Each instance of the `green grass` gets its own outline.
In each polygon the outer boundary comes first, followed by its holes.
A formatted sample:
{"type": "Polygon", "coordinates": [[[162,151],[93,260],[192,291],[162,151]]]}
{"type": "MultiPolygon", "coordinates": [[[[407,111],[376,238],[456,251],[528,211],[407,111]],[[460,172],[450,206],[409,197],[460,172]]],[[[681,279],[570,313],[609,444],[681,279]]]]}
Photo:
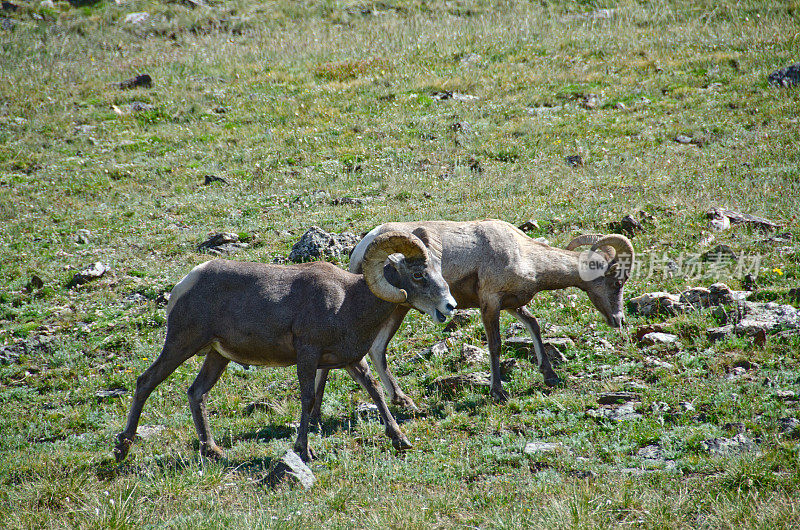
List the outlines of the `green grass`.
{"type": "MultiPolygon", "coordinates": [[[[478,318],[441,358],[419,363],[418,352],[449,335],[420,316],[411,314],[390,347],[390,364],[422,412],[395,411],[415,450],[397,455],[376,423],[355,421],[354,406],[369,399],[343,372],[333,375],[322,407],[327,428],[311,437],[318,483],[311,492],[266,489],[257,483],[271,460],[292,443],[300,405],[294,370],[231,368],[211,394],[212,427],[229,458],[219,464],[200,459],[185,394],[200,365],[191,359],[152,394],[141,423],[166,427],[159,435],[136,443],[127,462],[117,467],[111,458],[112,438],[122,427],[131,397],[96,398],[97,390],[132,389],[164,339],[164,309],[156,300],[193,266],[209,258],[195,250],[211,231],[245,234],[252,246],[231,258],[267,262],[283,257],[308,226],[360,233],[391,220],[500,218],[516,224],[535,218],[542,228],[532,234],[562,246],[579,233],[606,231],[609,222],[643,209],[655,217],[632,241],[643,259],[697,255],[708,228],[704,213],[716,205],[777,220],[798,237],[800,194],[800,91],[768,86],[768,73],[798,60],[798,2],[502,2],[433,0],[220,2],[192,10],[181,2],[128,1],[75,8],[60,0],[49,10],[32,1],[5,15],[15,26],[0,31],[0,343],[7,345],[45,335],[53,341],[0,368],[0,523],[7,528],[270,527],[404,527],[796,527],[800,485],[798,439],[780,431],[778,418],[798,417],[797,402],[776,400],[776,389],[800,391],[800,343],[796,336],[708,342],[704,329],[720,324],[710,311],[651,321],[627,315],[633,326],[665,320],[665,328],[680,335],[683,347],[650,351],[607,328],[582,293],[541,293],[530,306],[541,321],[562,326],[576,344],[559,370],[567,385],[550,392],[529,359],[508,349],[519,363],[505,384],[513,400],[499,407],[480,389],[442,396],[430,385],[436,377],[458,371],[461,342],[485,346],[478,318]],[[639,420],[617,423],[592,417],[598,392],[626,389],[643,386],[639,420]],[[736,434],[734,422],[759,443],[759,453],[725,457],[708,455],[702,441],[736,434]],[[66,287],[74,273],[99,259],[113,268],[114,276],[76,288],[66,287]],[[545,456],[524,455],[526,441],[559,441],[565,450],[545,456]],[[114,84],[140,73],[152,75],[154,88],[120,91],[114,84]],[[658,443],[671,465],[645,463],[636,451],[658,443]],[[474,101],[435,100],[441,90],[479,97],[474,101]],[[744,359],[759,366],[738,379],[727,377],[744,359]],[[616,9],[610,19],[574,17],[599,8],[616,9]],[[651,355],[673,364],[676,370],[654,369],[644,360],[651,355]],[[123,22],[128,12],[151,13],[140,26],[123,22]],[[270,410],[244,414],[248,402],[270,401],[270,410]],[[202,186],[205,174],[223,177],[230,185],[202,186]],[[154,110],[125,113],[132,102],[148,103],[154,110]],[[342,195],[366,200],[361,204],[331,204],[342,195]],[[91,231],[89,244],[75,242],[79,228],[91,231]],[[678,133],[694,138],[701,146],[675,143],[678,133]],[[578,154],[585,163],[573,169],[563,158],[578,154]],[[601,98],[593,110],[581,104],[591,93],[601,98]],[[34,274],[45,282],[41,290],[29,285],[34,274]]],[[[762,243],[762,233],[737,228],[713,236],[739,253],[761,255],[757,299],[787,303],[800,274],[796,243],[762,243]]],[[[655,274],[633,278],[626,296],[714,282],[655,274]]],[[[737,289],[742,279],[733,275],[722,279],[737,289]]]]}

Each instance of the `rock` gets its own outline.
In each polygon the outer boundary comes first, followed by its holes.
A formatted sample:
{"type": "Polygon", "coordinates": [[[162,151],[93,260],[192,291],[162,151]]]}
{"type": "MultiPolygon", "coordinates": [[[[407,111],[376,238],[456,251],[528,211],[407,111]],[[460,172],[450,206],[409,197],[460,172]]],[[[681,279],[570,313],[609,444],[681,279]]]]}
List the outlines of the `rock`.
{"type": "Polygon", "coordinates": [[[136,88],[152,88],[152,79],[150,75],[146,74],[142,74],[121,82],[118,85],[121,90],[128,90],[136,88]]]}
{"type": "Polygon", "coordinates": [[[584,161],[581,155],[570,155],[565,157],[565,161],[568,166],[572,167],[576,167],[583,166],[584,161]]]}
{"type": "Polygon", "coordinates": [[[581,107],[591,110],[598,108],[601,104],[602,100],[600,96],[596,94],[588,94],[581,100],[581,107]]]}
{"type": "Polygon", "coordinates": [[[673,334],[656,332],[652,332],[644,335],[641,340],[642,344],[647,345],[672,344],[679,343],[679,337],[673,334]]]}
{"type": "Polygon", "coordinates": [[[518,337],[509,337],[504,340],[504,345],[518,352],[523,353],[528,356],[535,355],[532,338],[523,336],[518,337]]]}
{"type": "Polygon", "coordinates": [[[729,324],[721,327],[709,328],[706,330],[707,336],[710,341],[716,341],[721,340],[728,337],[733,334],[734,330],[734,326],[729,324]]]}
{"type": "Polygon", "coordinates": [[[151,104],[144,102],[139,101],[135,101],[118,107],[112,104],[112,108],[118,115],[124,115],[134,113],[150,111],[155,111],[155,106],[151,104]]]}
{"type": "Polygon", "coordinates": [[[348,196],[344,196],[339,198],[334,198],[331,202],[332,205],[363,205],[366,201],[363,199],[350,197],[348,196]]]}
{"type": "Polygon", "coordinates": [[[463,310],[457,309],[454,313],[449,322],[444,326],[443,330],[447,332],[451,332],[458,328],[465,326],[470,322],[470,320],[479,314],[478,309],[471,309],[463,310]]]}
{"type": "Polygon", "coordinates": [[[435,343],[421,352],[420,355],[427,359],[432,357],[439,358],[444,357],[449,351],[446,339],[435,343]]]}
{"type": "Polygon", "coordinates": [[[792,401],[796,401],[800,400],[800,398],[797,393],[791,390],[776,390],[775,394],[775,398],[781,401],[786,401],[784,402],[792,401]]]}
{"type": "Polygon", "coordinates": [[[448,100],[452,99],[453,101],[464,102],[469,102],[474,101],[480,98],[477,96],[447,91],[432,93],[431,97],[435,100],[441,101],[448,100]]]}
{"type": "Polygon", "coordinates": [[[130,13],[125,17],[124,22],[130,24],[136,25],[141,24],[147,21],[150,17],[149,13],[145,12],[136,12],[134,13],[130,13]]]}
{"type": "Polygon", "coordinates": [[[612,222],[608,224],[609,227],[612,232],[622,233],[632,237],[636,234],[645,231],[645,227],[636,219],[631,215],[627,214],[619,222],[612,222]]]}
{"type": "Polygon", "coordinates": [[[91,231],[84,229],[80,229],[76,231],[75,242],[79,244],[85,245],[90,243],[92,235],[91,231]]]}
{"type": "Polygon", "coordinates": [[[463,362],[470,365],[485,364],[489,362],[489,355],[488,351],[473,345],[468,344],[464,344],[461,353],[463,362]]]}
{"type": "Polygon", "coordinates": [[[299,485],[306,490],[311,489],[316,481],[314,474],[311,470],[300,458],[297,454],[292,451],[287,451],[283,456],[272,463],[266,476],[262,481],[270,487],[275,488],[282,484],[287,484],[290,486],[299,485]]]}
{"type": "Polygon", "coordinates": [[[644,362],[646,366],[657,369],[674,370],[676,366],[670,363],[651,356],[644,357],[644,362]]]}
{"type": "Polygon", "coordinates": [[[757,448],[756,443],[750,439],[743,433],[739,433],[731,439],[722,437],[705,440],[701,444],[705,450],[712,454],[725,455],[729,455],[737,453],[754,452],[757,448]]]}
{"type": "Polygon", "coordinates": [[[219,184],[223,184],[227,185],[228,183],[224,178],[213,175],[205,175],[203,185],[207,185],[219,183],[219,184]]]}
{"type": "Polygon", "coordinates": [[[553,367],[557,367],[567,362],[567,358],[561,350],[550,342],[543,342],[545,354],[553,367]]]}
{"type": "Polygon", "coordinates": [[[147,439],[152,438],[162,433],[167,428],[163,425],[139,425],[137,428],[136,434],[139,438],[143,439],[147,439]]]}
{"type": "Polygon", "coordinates": [[[129,393],[126,389],[122,388],[112,388],[105,390],[100,390],[95,392],[95,396],[97,397],[99,402],[105,401],[109,401],[114,398],[123,396],[129,393]]]}
{"type": "Polygon", "coordinates": [[[360,403],[356,406],[355,413],[356,418],[360,422],[381,422],[381,420],[377,405],[373,403],[360,403]]]}
{"type": "Polygon", "coordinates": [[[432,386],[441,392],[450,393],[464,387],[491,387],[490,376],[489,372],[473,372],[471,373],[459,374],[439,377],[433,381],[432,386]]]}
{"type": "Polygon", "coordinates": [[[671,408],[667,402],[661,401],[651,403],[651,411],[656,414],[662,415],[669,412],[671,408]]]}
{"type": "Polygon", "coordinates": [[[329,233],[316,226],[312,226],[302,235],[300,240],[293,246],[288,258],[293,262],[298,263],[322,258],[339,259],[350,254],[355,246],[360,240],[356,235],[350,232],[344,232],[340,234],[329,233]]]}
{"type": "Polygon", "coordinates": [[[519,229],[526,232],[530,231],[539,230],[539,223],[535,220],[532,219],[527,221],[518,226],[519,229]]]}
{"type": "Polygon", "coordinates": [[[240,242],[238,234],[224,232],[213,235],[197,247],[198,252],[204,252],[215,255],[231,254],[238,251],[249,247],[248,243],[240,242]]]}
{"type": "Polygon", "coordinates": [[[513,358],[509,358],[501,361],[500,364],[500,373],[501,377],[505,377],[510,374],[513,369],[517,367],[517,360],[513,358]]]}
{"type": "Polygon", "coordinates": [[[768,82],[782,87],[792,87],[800,84],[800,62],[778,70],[770,74],[768,78],[768,82]]]}
{"type": "Polygon", "coordinates": [[[694,140],[689,136],[678,134],[674,139],[675,142],[686,145],[687,144],[691,144],[694,140]]]}
{"type": "Polygon", "coordinates": [[[755,335],[760,332],[773,333],[784,330],[794,330],[800,327],[800,310],[788,304],[783,305],[772,302],[763,303],[757,302],[744,302],[744,317],[734,325],[734,329],[737,334],[755,335]]]}
{"type": "Polygon", "coordinates": [[[639,394],[628,392],[607,392],[598,396],[598,403],[602,405],[608,405],[636,401],[640,399],[639,394]]]}
{"type": "Polygon", "coordinates": [[[782,225],[771,220],[761,217],[720,208],[714,208],[706,212],[706,216],[711,220],[715,227],[719,226],[746,225],[765,231],[771,231],[779,229],[782,225]]]}
{"type": "Polygon", "coordinates": [[[591,409],[587,411],[588,415],[593,417],[607,419],[614,421],[630,421],[641,418],[643,416],[636,412],[636,406],[642,404],[633,400],[618,407],[604,407],[596,409],[591,409]]]}
{"type": "Polygon", "coordinates": [[[559,453],[563,451],[564,447],[561,443],[553,442],[527,442],[522,453],[530,455],[559,453]]]}
{"type": "Polygon", "coordinates": [[[788,434],[793,437],[796,437],[800,432],[800,420],[790,417],[786,417],[778,419],[778,424],[780,429],[782,433],[788,434]]]}
{"type": "Polygon", "coordinates": [[[701,262],[712,262],[719,263],[728,261],[733,262],[737,261],[738,255],[729,245],[720,244],[700,255],[701,262]]]}
{"type": "Polygon", "coordinates": [[[637,452],[637,456],[644,459],[649,460],[664,460],[664,459],[661,447],[658,445],[653,444],[640,448],[637,452]]]}
{"type": "Polygon", "coordinates": [[[3,11],[16,12],[19,8],[19,6],[10,2],[6,1],[2,1],[2,7],[3,11]]]}
{"type": "Polygon", "coordinates": [[[696,409],[693,403],[691,402],[685,401],[679,403],[680,407],[683,412],[692,412],[696,411],[696,409]]]}
{"type": "Polygon", "coordinates": [[[672,316],[691,310],[723,305],[728,305],[745,300],[748,293],[744,291],[732,291],[725,283],[715,283],[707,289],[702,287],[690,288],[678,295],[662,292],[646,293],[629,301],[634,314],[645,316],[652,316],[658,314],[664,314],[672,316]]]}
{"type": "Polygon", "coordinates": [[[107,266],[99,261],[98,261],[75,274],[72,279],[67,285],[68,288],[78,286],[100,278],[112,269],[107,266]]]}

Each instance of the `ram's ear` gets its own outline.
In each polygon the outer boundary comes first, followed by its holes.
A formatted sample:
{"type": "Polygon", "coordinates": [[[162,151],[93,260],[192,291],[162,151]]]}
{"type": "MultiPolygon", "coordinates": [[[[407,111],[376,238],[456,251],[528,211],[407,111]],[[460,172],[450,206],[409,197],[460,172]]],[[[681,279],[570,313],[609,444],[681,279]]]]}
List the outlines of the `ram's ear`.
{"type": "Polygon", "coordinates": [[[613,277],[618,275],[619,274],[620,266],[619,262],[615,261],[609,265],[605,272],[605,276],[608,277],[613,277]]]}

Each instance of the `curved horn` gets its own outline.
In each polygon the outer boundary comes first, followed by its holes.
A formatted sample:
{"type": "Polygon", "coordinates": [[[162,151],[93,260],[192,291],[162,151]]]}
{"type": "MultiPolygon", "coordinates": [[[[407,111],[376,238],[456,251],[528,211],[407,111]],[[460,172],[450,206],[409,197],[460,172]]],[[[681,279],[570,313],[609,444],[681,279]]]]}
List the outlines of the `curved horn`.
{"type": "Polygon", "coordinates": [[[366,249],[362,265],[364,278],[370,290],[379,298],[392,303],[404,303],[407,298],[407,292],[392,285],[387,281],[384,275],[384,265],[387,258],[392,254],[401,253],[407,258],[419,258],[428,259],[428,253],[423,243],[415,236],[407,233],[392,231],[377,236],[366,249]]]}
{"type": "Polygon", "coordinates": [[[584,235],[578,236],[571,240],[569,244],[567,245],[566,250],[573,250],[578,247],[586,245],[593,245],[602,238],[603,238],[603,234],[588,234],[584,235]]]}
{"type": "Polygon", "coordinates": [[[627,237],[617,234],[609,234],[602,237],[592,244],[591,250],[594,251],[601,247],[611,247],[615,252],[614,258],[616,258],[620,267],[620,277],[626,279],[629,277],[634,265],[635,254],[633,246],[631,242],[627,237]]]}

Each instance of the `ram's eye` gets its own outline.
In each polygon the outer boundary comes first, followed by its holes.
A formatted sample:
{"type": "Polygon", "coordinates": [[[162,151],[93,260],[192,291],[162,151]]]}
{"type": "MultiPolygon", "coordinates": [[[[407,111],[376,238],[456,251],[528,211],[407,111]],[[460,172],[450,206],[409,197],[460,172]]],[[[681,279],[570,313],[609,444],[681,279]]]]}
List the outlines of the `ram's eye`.
{"type": "Polygon", "coordinates": [[[424,276],[425,275],[421,272],[416,272],[414,273],[413,273],[412,277],[414,280],[419,281],[423,280],[424,276]]]}

